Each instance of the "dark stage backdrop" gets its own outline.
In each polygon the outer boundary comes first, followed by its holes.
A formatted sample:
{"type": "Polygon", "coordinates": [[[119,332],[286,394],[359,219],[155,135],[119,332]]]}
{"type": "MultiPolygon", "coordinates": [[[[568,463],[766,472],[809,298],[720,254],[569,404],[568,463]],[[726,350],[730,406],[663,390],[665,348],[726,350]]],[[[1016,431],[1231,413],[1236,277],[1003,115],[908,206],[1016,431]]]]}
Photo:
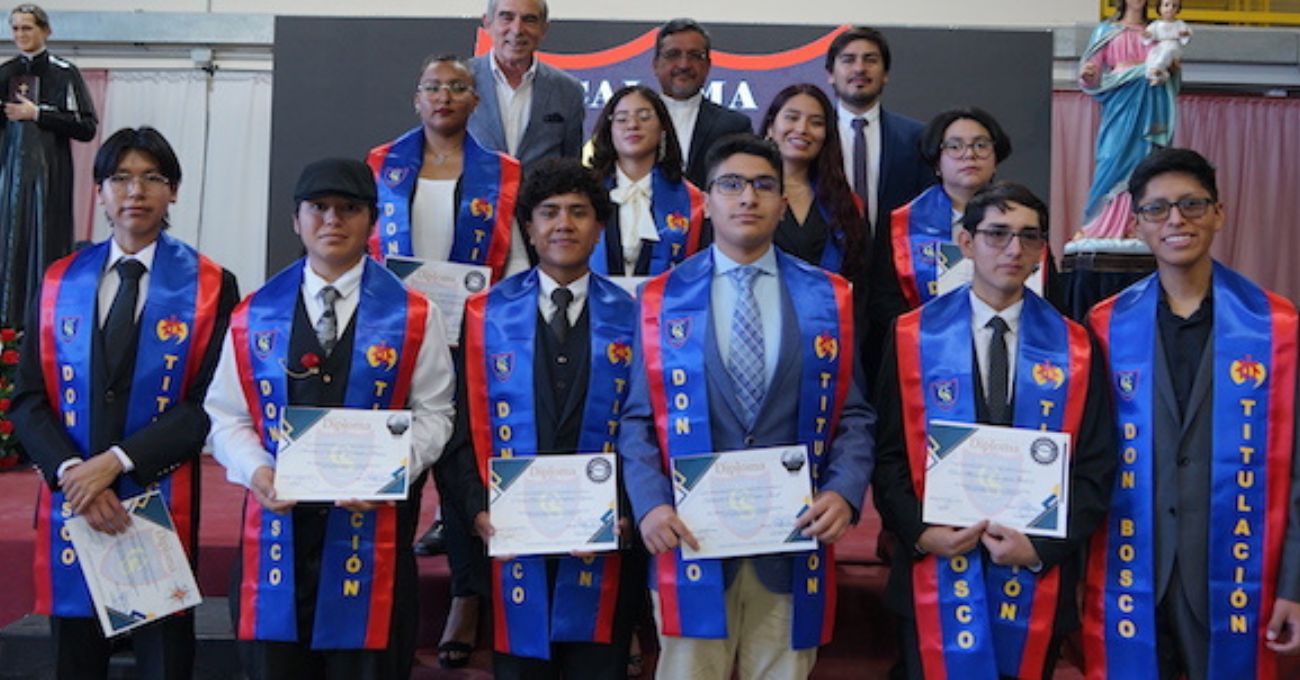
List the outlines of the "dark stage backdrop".
{"type": "MultiPolygon", "coordinates": [[[[453,53],[467,57],[475,53],[479,21],[471,19],[277,17],[276,25],[267,263],[268,277],[302,253],[291,227],[293,185],[302,166],[321,157],[342,156],[364,159],[367,150],[418,124],[412,101],[420,64],[430,54],[453,53]]],[[[923,120],[946,108],[975,105],[992,112],[1012,138],[1015,153],[1000,167],[999,178],[1023,182],[1046,200],[1049,194],[1050,174],[1052,36],[1050,32],[887,28],[893,62],[883,100],[885,108],[923,120]]],[[[714,66],[708,86],[720,102],[760,119],[773,95],[787,83],[805,80],[828,88],[822,63],[831,26],[712,24],[714,66]]],[[[593,117],[613,89],[637,79],[658,90],[650,70],[655,24],[641,22],[553,21],[543,46],[581,79],[587,89],[588,135],[593,117]]],[[[489,88],[479,96],[495,96],[489,88]]]]}

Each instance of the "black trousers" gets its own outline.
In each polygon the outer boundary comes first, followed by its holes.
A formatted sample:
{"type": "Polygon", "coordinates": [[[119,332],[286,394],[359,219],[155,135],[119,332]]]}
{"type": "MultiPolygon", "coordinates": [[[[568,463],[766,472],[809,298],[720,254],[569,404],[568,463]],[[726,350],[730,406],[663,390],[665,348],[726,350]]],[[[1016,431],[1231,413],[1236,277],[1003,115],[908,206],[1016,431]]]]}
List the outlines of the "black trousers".
{"type": "MultiPolygon", "coordinates": [[[[137,677],[143,680],[187,680],[192,677],[195,650],[194,619],[192,612],[182,612],[153,623],[142,626],[129,633],[129,640],[136,659],[137,677]]],[[[93,618],[50,617],[58,680],[101,680],[108,677],[109,659],[117,648],[125,646],[127,639],[106,639],[97,620],[93,618]]]]}
{"type": "Polygon", "coordinates": [[[1161,680],[1174,680],[1184,676],[1189,680],[1204,680],[1208,675],[1209,633],[1206,625],[1198,623],[1182,586],[1176,561],[1167,592],[1158,604],[1156,614],[1158,667],[1161,680]]]}

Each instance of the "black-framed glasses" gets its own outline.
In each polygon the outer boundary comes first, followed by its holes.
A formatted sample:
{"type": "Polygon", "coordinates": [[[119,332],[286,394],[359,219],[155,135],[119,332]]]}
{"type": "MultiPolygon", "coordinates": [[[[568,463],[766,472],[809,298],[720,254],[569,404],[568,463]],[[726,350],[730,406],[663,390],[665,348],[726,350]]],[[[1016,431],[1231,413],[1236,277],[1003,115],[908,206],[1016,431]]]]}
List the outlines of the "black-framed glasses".
{"type": "Polygon", "coordinates": [[[467,83],[460,81],[453,81],[445,83],[434,81],[422,82],[417,86],[417,90],[426,96],[432,97],[444,90],[453,96],[461,96],[473,91],[473,87],[467,83]]]}
{"type": "Polygon", "coordinates": [[[714,178],[709,184],[709,191],[716,189],[719,194],[727,196],[737,196],[743,193],[747,186],[752,186],[756,194],[780,195],[781,191],[781,183],[779,179],[770,175],[762,175],[750,178],[736,174],[726,174],[714,178]]]}
{"type": "Polygon", "coordinates": [[[1168,218],[1172,208],[1177,207],[1180,213],[1184,218],[1193,219],[1204,216],[1215,201],[1207,197],[1185,197],[1173,202],[1160,199],[1135,207],[1134,211],[1141,220],[1148,222],[1161,222],[1168,218]]]}
{"type": "Polygon", "coordinates": [[[1043,247],[1047,239],[1047,234],[1041,229],[1033,228],[1016,231],[1008,228],[995,227],[991,228],[975,229],[975,233],[981,235],[988,245],[997,249],[1005,249],[1010,243],[1013,238],[1019,238],[1022,247],[1028,250],[1036,250],[1043,247]]]}
{"type": "Polygon", "coordinates": [[[621,111],[613,114],[608,118],[613,124],[621,127],[629,124],[634,120],[643,124],[648,123],[655,119],[656,115],[654,109],[645,108],[632,111],[621,111]]]}
{"type": "Polygon", "coordinates": [[[994,152],[994,142],[990,139],[982,137],[968,143],[955,139],[946,140],[940,144],[940,150],[950,158],[958,159],[965,155],[966,150],[970,150],[974,159],[986,159],[994,152]]]}
{"type": "Polygon", "coordinates": [[[119,192],[127,190],[131,183],[135,182],[144,190],[160,189],[171,186],[171,180],[164,175],[154,172],[149,172],[138,175],[127,172],[118,172],[104,179],[111,189],[119,192]]]}

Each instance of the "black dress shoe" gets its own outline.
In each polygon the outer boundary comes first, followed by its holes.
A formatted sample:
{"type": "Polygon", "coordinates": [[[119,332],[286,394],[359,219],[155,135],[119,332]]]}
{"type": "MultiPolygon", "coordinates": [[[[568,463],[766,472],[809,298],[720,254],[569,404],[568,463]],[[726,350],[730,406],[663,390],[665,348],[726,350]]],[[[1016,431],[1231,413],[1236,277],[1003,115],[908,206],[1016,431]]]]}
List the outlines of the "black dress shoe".
{"type": "Polygon", "coordinates": [[[445,553],[444,530],[444,522],[438,518],[430,527],[415,543],[413,549],[415,556],[431,556],[445,553]]]}

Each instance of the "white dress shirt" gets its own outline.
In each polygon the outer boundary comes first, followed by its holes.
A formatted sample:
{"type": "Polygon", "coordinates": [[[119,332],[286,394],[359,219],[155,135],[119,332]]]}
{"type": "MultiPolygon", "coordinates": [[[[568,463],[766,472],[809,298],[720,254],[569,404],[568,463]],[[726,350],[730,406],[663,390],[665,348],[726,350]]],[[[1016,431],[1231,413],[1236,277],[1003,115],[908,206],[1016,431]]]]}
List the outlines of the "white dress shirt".
{"type": "MultiPolygon", "coordinates": [[[[774,377],[779,357],[782,328],[782,294],[779,271],[774,248],[769,246],[768,251],[751,264],[762,272],[754,280],[753,291],[759,310],[764,342],[764,367],[766,380],[769,385],[774,377]]],[[[711,307],[716,340],[720,357],[725,365],[729,361],[730,349],[731,325],[737,298],[736,288],[727,273],[742,265],[728,257],[715,245],[711,246],[714,268],[714,273],[711,288],[711,307]]]]}
{"type": "Polygon", "coordinates": [[[867,149],[867,202],[870,208],[867,220],[874,226],[875,213],[877,209],[880,172],[881,149],[882,145],[879,101],[864,114],[859,116],[847,110],[841,102],[837,102],[837,121],[843,155],[846,177],[852,187],[854,175],[853,147],[855,134],[852,127],[852,119],[860,117],[868,120],[864,133],[867,149]]]}
{"type": "Polygon", "coordinates": [[[988,376],[989,370],[989,343],[993,335],[992,329],[987,327],[988,322],[995,316],[1000,316],[1007,324],[1008,330],[1004,335],[1008,359],[1007,392],[1008,398],[1014,398],[1019,321],[1024,302],[1023,298],[999,312],[994,310],[971,290],[969,293],[972,312],[971,319],[971,330],[983,389],[986,396],[989,392],[988,376]]]}
{"type": "MultiPolygon", "coordinates": [[[[451,432],[454,409],[452,401],[455,378],[440,315],[432,306],[426,320],[424,340],[416,359],[407,405],[413,411],[411,478],[415,478],[437,460],[451,432]]],[[[238,369],[231,335],[228,331],[223,341],[221,356],[203,405],[212,422],[208,442],[216,459],[226,467],[228,480],[248,487],[255,471],[262,466],[275,467],[274,455],[263,448],[261,437],[248,410],[238,369]]],[[[299,291],[313,327],[325,310],[318,291],[331,284],[341,293],[334,306],[340,330],[345,329],[355,313],[360,297],[360,286],[364,264],[364,259],[333,282],[326,282],[308,266],[304,268],[304,279],[299,291]]],[[[365,329],[359,329],[354,333],[360,342],[365,336],[365,329]]],[[[283,304],[294,305],[295,300],[284,300],[283,304]]]]}
{"type": "Polygon", "coordinates": [[[632,180],[615,164],[615,188],[610,191],[610,199],[618,205],[619,213],[619,227],[623,252],[624,272],[631,275],[639,258],[642,247],[642,241],[656,242],[660,240],[651,208],[653,193],[652,173],[647,174],[638,180],[632,180]]]}
{"type": "MultiPolygon", "coordinates": [[[[413,257],[430,261],[448,261],[454,244],[455,234],[455,221],[458,215],[458,207],[455,201],[455,191],[458,180],[439,180],[419,178],[412,198],[411,215],[411,244],[413,257]]],[[[528,269],[530,265],[521,232],[512,218],[510,247],[504,273],[504,277],[528,269]]]]}
{"type": "Polygon", "coordinates": [[[498,65],[493,49],[489,54],[489,65],[495,81],[495,92],[499,106],[501,121],[509,155],[516,156],[530,116],[534,81],[537,69],[537,62],[535,54],[532,63],[523,76],[518,88],[512,87],[498,65]]]}
{"type": "Polygon", "coordinates": [[[661,96],[661,100],[669,112],[679,144],[682,160],[684,165],[689,162],[689,153],[694,131],[703,99],[702,91],[684,100],[677,100],[665,94],[661,96]]]}
{"type": "MultiPolygon", "coordinates": [[[[573,297],[567,309],[567,317],[570,328],[575,324],[581,315],[588,295],[590,276],[590,271],[565,286],[572,293],[573,297]]],[[[546,323],[550,323],[557,311],[557,307],[551,299],[552,292],[562,286],[539,268],[537,270],[540,287],[538,298],[538,309],[546,323]]]]}

